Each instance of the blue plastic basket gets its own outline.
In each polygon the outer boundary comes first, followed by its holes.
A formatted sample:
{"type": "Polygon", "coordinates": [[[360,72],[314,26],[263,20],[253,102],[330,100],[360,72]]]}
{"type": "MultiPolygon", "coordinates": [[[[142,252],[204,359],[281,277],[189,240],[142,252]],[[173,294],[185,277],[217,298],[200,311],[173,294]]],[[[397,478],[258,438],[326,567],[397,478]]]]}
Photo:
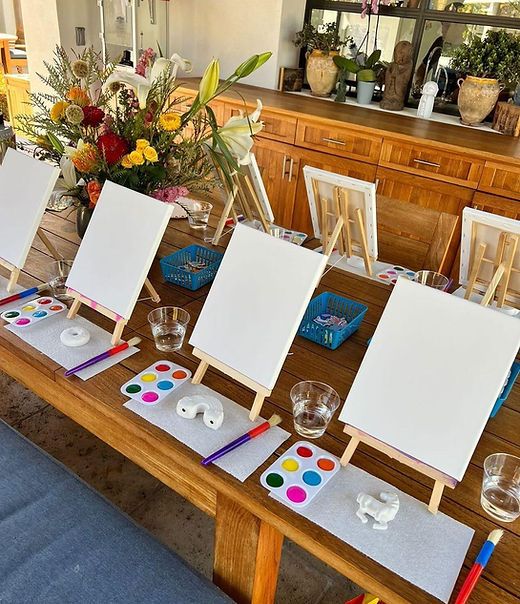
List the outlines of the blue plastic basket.
{"type": "Polygon", "coordinates": [[[510,393],[520,371],[520,362],[515,361],[511,368],[511,374],[508,379],[503,391],[495,403],[492,411],[490,417],[494,417],[497,413],[502,405],[505,401],[510,393]]]}
{"type": "Polygon", "coordinates": [[[309,304],[299,328],[298,335],[317,343],[330,349],[334,350],[338,347],[359,328],[368,309],[368,307],[362,304],[328,292],[324,292],[312,300],[309,304]],[[341,329],[336,330],[315,323],[314,320],[317,316],[326,313],[347,319],[347,325],[341,329]]]}
{"type": "Polygon", "coordinates": [[[213,281],[222,260],[223,254],[195,244],[193,244],[166,257],[160,260],[160,265],[164,279],[169,282],[191,290],[196,290],[213,281]],[[181,268],[190,261],[205,261],[209,265],[197,272],[190,272],[181,268]]]}

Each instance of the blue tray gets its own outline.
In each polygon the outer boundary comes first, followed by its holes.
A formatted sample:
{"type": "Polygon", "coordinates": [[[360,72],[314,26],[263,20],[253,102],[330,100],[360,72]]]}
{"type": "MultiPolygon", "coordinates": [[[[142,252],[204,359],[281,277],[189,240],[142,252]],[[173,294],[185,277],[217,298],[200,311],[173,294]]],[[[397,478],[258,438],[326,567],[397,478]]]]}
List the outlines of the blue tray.
{"type": "Polygon", "coordinates": [[[213,281],[222,260],[224,254],[199,245],[193,244],[166,257],[160,260],[160,265],[164,279],[169,282],[194,291],[213,281]],[[207,266],[198,272],[190,272],[183,268],[188,262],[199,262],[201,261],[207,262],[207,266]]]}
{"type": "Polygon", "coordinates": [[[495,403],[492,411],[490,417],[494,417],[498,411],[509,395],[514,384],[520,371],[520,362],[515,361],[511,368],[511,374],[509,377],[504,389],[502,393],[495,403]]]}

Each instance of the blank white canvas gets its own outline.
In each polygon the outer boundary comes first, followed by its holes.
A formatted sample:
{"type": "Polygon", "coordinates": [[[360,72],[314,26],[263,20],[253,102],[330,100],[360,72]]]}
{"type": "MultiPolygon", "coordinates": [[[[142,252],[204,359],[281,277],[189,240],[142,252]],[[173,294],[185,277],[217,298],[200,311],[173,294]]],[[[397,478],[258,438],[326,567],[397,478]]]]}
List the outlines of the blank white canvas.
{"type": "MultiPolygon", "coordinates": [[[[354,213],[357,208],[362,210],[367,238],[367,245],[370,256],[374,261],[378,258],[376,204],[376,185],[370,182],[319,169],[311,166],[304,166],[303,170],[314,234],[317,239],[321,239],[320,221],[318,217],[318,202],[315,198],[312,180],[318,181],[318,190],[321,198],[327,199],[329,202],[333,202],[333,190],[337,186],[348,190],[348,204],[350,218],[354,219],[354,213]]],[[[357,242],[361,241],[361,235],[356,221],[350,223],[351,235],[357,242]]],[[[358,254],[362,251],[360,245],[354,243],[353,248],[358,254]]],[[[330,223],[331,228],[336,225],[330,223]]]]}
{"type": "Polygon", "coordinates": [[[137,192],[107,181],[104,185],[93,215],[79,249],[66,283],[67,286],[89,299],[123,317],[129,319],[145,281],[174,207],[137,192]]]}
{"type": "Polygon", "coordinates": [[[35,236],[42,219],[45,209],[59,174],[59,169],[44,162],[12,149],[8,149],[0,169],[0,257],[17,268],[23,267],[35,236]]]}
{"type": "Polygon", "coordinates": [[[275,218],[265,187],[255,156],[251,152],[250,157],[250,164],[242,168],[248,171],[253,187],[262,206],[265,216],[269,222],[274,222],[275,218]]]}
{"type": "Polygon", "coordinates": [[[305,311],[326,264],[327,257],[239,224],[234,231],[219,269],[191,337],[190,344],[268,389],[274,386],[305,311]]]}
{"type": "Polygon", "coordinates": [[[520,342],[520,323],[518,319],[399,277],[340,414],[340,420],[378,439],[459,481],[463,478],[466,469],[519,348],[520,342]]]}

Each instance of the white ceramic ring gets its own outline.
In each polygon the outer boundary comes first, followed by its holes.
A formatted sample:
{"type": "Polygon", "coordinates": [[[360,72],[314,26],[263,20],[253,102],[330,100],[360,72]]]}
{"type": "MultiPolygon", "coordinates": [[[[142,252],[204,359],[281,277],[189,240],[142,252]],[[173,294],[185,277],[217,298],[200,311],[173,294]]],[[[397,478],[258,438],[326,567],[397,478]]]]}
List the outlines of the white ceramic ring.
{"type": "Polygon", "coordinates": [[[82,327],[69,327],[61,332],[60,339],[63,345],[70,347],[77,347],[82,346],[88,343],[90,339],[90,332],[82,327]]]}

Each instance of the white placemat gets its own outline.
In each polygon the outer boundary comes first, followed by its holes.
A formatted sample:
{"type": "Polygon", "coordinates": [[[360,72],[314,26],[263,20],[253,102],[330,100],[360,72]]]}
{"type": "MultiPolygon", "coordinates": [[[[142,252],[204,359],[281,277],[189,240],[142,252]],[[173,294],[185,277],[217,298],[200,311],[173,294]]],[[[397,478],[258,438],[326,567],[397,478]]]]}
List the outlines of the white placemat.
{"type": "MultiPolygon", "coordinates": [[[[78,315],[75,319],[67,319],[65,311],[28,327],[22,328],[11,325],[5,326],[9,331],[15,334],[34,348],[61,365],[66,369],[70,369],[99,354],[113,347],[110,333],[78,315]],[[68,347],[61,344],[60,335],[63,330],[73,326],[83,327],[88,330],[91,336],[90,340],[86,345],[79,347],[68,347]]],[[[87,380],[123,360],[136,353],[139,349],[135,347],[131,347],[124,351],[75,374],[83,380],[87,380]]]]}
{"type": "MultiPolygon", "coordinates": [[[[203,385],[196,385],[186,382],[169,396],[156,405],[146,405],[130,399],[124,406],[163,430],[205,457],[222,447],[264,421],[260,418],[253,422],[249,421],[249,411],[221,394],[203,385]],[[176,402],[185,395],[207,394],[218,398],[223,403],[224,419],[221,429],[213,430],[205,426],[200,414],[193,420],[184,419],[176,414],[176,402]]],[[[215,464],[242,482],[250,476],[291,435],[280,427],[275,427],[218,460],[215,464]]]]}
{"type": "MultiPolygon", "coordinates": [[[[426,505],[384,481],[377,478],[350,464],[340,470],[309,505],[296,511],[398,575],[444,602],[448,602],[474,534],[474,530],[442,513],[433,514],[429,512],[426,505]],[[362,492],[378,498],[382,491],[389,491],[399,494],[400,508],[395,519],[390,522],[386,531],[372,529],[373,521],[370,517],[366,525],[355,515],[359,507],[356,501],[358,494],[362,492]]],[[[270,494],[283,504],[282,499],[270,494]]]]}

